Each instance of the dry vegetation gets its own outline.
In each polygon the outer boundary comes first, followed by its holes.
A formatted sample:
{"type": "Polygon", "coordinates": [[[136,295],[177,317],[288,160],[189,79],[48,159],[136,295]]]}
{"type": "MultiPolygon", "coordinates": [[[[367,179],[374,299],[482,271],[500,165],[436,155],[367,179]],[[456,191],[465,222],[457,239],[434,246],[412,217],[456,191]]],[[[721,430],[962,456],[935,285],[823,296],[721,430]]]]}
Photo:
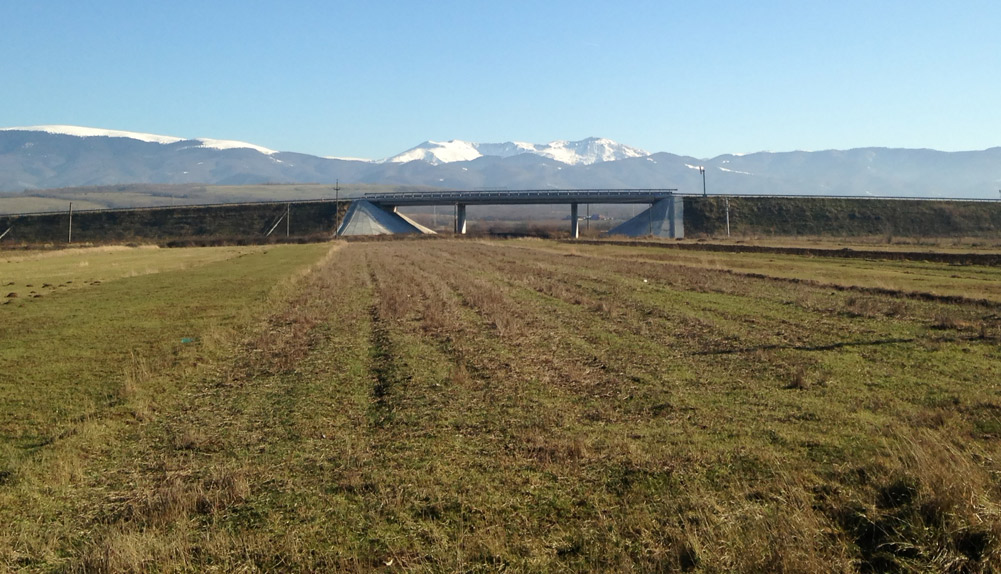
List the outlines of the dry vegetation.
{"type": "MultiPolygon", "coordinates": [[[[1001,563],[999,343],[1001,301],[985,286],[971,299],[918,296],[927,279],[997,285],[997,269],[908,264],[907,273],[888,270],[879,289],[867,287],[877,263],[734,256],[700,262],[690,254],[607,246],[577,246],[540,241],[486,242],[441,240],[358,243],[337,246],[312,268],[299,264],[211,274],[199,267],[176,271],[211,296],[242,297],[243,312],[198,324],[197,345],[164,349],[122,344],[114,395],[82,416],[53,416],[43,445],[11,440],[26,422],[4,418],[4,465],[0,481],[0,565],[28,571],[393,571],[990,572],[1001,563]],[[241,272],[272,286],[267,299],[247,298],[225,284],[241,272]],[[833,288],[830,281],[799,281],[825,265],[855,289],[833,288]]],[[[123,292],[163,293],[155,275],[120,278],[123,292]]],[[[0,307],[10,317],[73,297],[68,291],[37,302],[0,307]]],[[[4,401],[19,413],[17,390],[0,386],[4,401]]],[[[193,306],[205,303],[194,288],[186,292],[193,306]]],[[[285,246],[279,260],[297,252],[311,247],[285,246]]],[[[3,345],[23,341],[0,331],[3,345]]]]}

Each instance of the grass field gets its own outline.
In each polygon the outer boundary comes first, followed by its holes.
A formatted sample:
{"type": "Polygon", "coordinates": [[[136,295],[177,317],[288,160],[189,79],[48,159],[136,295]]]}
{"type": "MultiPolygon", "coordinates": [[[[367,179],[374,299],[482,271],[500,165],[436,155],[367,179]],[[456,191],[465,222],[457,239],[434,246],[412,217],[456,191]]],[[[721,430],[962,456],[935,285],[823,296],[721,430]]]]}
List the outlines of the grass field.
{"type": "Polygon", "coordinates": [[[0,568],[30,572],[397,571],[991,572],[1001,566],[1001,281],[1001,268],[749,254],[705,254],[653,248],[518,241],[436,240],[173,250],[130,249],[0,253],[0,300],[0,568]]]}

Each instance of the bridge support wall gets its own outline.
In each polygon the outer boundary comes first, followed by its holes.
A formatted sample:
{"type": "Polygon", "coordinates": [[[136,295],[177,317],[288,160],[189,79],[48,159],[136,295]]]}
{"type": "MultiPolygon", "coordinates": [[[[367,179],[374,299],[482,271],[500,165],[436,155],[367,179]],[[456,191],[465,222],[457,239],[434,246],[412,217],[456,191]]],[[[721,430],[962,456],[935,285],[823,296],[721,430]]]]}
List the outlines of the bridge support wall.
{"type": "Polygon", "coordinates": [[[656,201],[646,210],[629,220],[610,230],[608,235],[622,235],[635,237],[650,236],[679,239],[684,237],[683,210],[683,198],[676,196],[671,196],[656,201]]]}
{"type": "Polygon", "coordinates": [[[434,233],[433,231],[396,212],[396,208],[386,209],[365,200],[357,200],[352,202],[336,235],[340,236],[421,233],[434,233]]]}
{"type": "Polygon", "coordinates": [[[571,203],[571,214],[570,218],[571,222],[571,238],[579,238],[579,212],[577,203],[571,203]]]}

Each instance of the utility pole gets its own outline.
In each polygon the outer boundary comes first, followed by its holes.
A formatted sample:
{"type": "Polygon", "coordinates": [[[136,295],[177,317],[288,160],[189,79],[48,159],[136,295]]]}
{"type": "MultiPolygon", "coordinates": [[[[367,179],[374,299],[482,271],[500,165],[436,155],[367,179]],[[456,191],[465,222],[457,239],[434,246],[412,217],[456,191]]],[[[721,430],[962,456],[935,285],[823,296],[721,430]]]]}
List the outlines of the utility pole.
{"type": "Polygon", "coordinates": [[[699,166],[699,170],[702,176],[703,182],[703,197],[707,197],[706,187],[705,170],[704,166],[699,166]]]}
{"type": "Polygon", "coordinates": [[[68,243],[72,243],[72,201],[69,204],[69,214],[68,235],[68,243]]]}
{"type": "Polygon", "coordinates": [[[726,223],[727,237],[730,238],[730,227],[729,204],[729,198],[725,196],[726,216],[726,223]]]}
{"type": "Polygon", "coordinates": [[[286,237],[289,238],[290,234],[290,207],[291,203],[287,203],[286,220],[286,237]]]}

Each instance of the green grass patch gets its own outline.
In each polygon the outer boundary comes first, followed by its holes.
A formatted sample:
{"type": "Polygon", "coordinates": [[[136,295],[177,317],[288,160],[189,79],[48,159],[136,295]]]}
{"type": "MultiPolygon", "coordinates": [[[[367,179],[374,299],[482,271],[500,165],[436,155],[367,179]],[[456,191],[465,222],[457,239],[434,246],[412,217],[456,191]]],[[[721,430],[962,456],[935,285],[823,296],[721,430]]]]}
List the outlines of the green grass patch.
{"type": "MultiPolygon", "coordinates": [[[[890,293],[844,290],[767,273],[751,276],[733,271],[770,262],[752,258],[696,265],[684,258],[652,257],[646,249],[567,247],[546,242],[394,241],[345,244],[314,265],[327,246],[207,250],[177,255],[127,250],[90,263],[99,282],[0,307],[19,328],[1,335],[14,343],[4,359],[18,382],[3,388],[6,467],[0,469],[0,513],[15,527],[0,536],[3,565],[30,571],[383,571],[685,571],[718,572],[991,571],[1001,556],[999,489],[999,321],[991,306],[965,300],[920,300],[890,293]],[[158,272],[133,275],[120,264],[142,254],[158,272]],[[72,405],[73,411],[53,414],[55,405],[72,405]]],[[[24,258],[18,282],[79,273],[79,253],[24,258]]],[[[810,279],[812,264],[791,258],[776,264],[810,279]]],[[[861,268],[840,278],[853,286],[869,281],[861,268]]],[[[949,283],[944,266],[921,271],[949,283]]],[[[830,259],[824,272],[836,275],[842,262],[830,259]]]]}
{"type": "Polygon", "coordinates": [[[77,421],[98,416],[127,399],[140,379],[161,368],[170,368],[184,362],[198,363],[215,332],[246,318],[247,309],[261,304],[269,289],[285,275],[317,258],[327,246],[281,247],[213,248],[182,250],[134,249],[99,249],[41,253],[0,262],[7,289],[19,294],[0,308],[3,327],[0,333],[0,427],[5,445],[29,451],[51,443],[77,421]]]}

